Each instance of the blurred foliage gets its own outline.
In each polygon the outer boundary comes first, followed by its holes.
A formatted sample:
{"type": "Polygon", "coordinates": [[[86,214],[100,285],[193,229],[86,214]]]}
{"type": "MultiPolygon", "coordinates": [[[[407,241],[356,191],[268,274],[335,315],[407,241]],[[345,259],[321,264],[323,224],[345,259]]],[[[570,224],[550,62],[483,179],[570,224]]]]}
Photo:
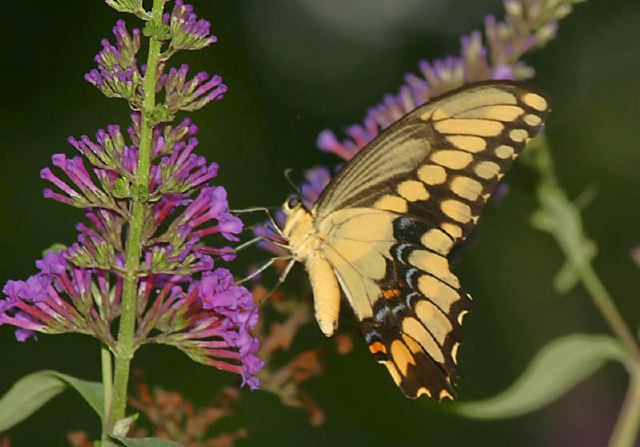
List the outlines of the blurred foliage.
{"type": "MultiPolygon", "coordinates": [[[[480,26],[485,13],[502,14],[499,0],[350,0],[322,2],[311,0],[193,0],[199,14],[210,19],[220,42],[210,50],[196,53],[190,63],[222,75],[231,88],[223,101],[194,116],[207,157],[221,164],[220,180],[229,190],[232,207],[279,204],[290,190],[282,174],[286,167],[298,172],[313,165],[334,163],[330,156],[313,149],[318,131],[354,122],[386,92],[395,91],[405,72],[414,70],[418,59],[444,56],[458,47],[457,36],[480,26]]],[[[640,136],[637,131],[640,102],[640,42],[637,38],[640,4],[635,0],[583,3],[562,23],[557,40],[525,60],[538,71],[533,83],[548,91],[554,106],[547,128],[558,175],[571,198],[590,186],[598,193],[582,217],[592,239],[598,243],[598,255],[593,261],[626,319],[635,324],[640,305],[629,292],[637,286],[637,267],[628,259],[629,250],[640,242],[637,225],[640,215],[640,136]]],[[[47,1],[6,3],[1,38],[6,70],[2,70],[3,102],[0,144],[2,230],[0,280],[29,276],[42,248],[56,242],[71,243],[79,213],[43,199],[38,174],[53,152],[72,152],[65,142],[66,136],[91,133],[111,122],[126,123],[128,112],[119,102],[107,101],[82,80],[94,54],[118,16],[100,2],[70,0],[54,5],[47,1]]],[[[323,446],[349,439],[366,446],[477,445],[604,446],[623,394],[623,372],[608,367],[541,412],[507,421],[480,422],[456,418],[431,402],[406,400],[357,339],[353,351],[345,357],[327,349],[323,376],[310,378],[304,385],[326,414],[324,426],[313,428],[304,412],[283,406],[273,394],[242,392],[236,417],[250,434],[237,445],[323,446]]],[[[477,304],[465,327],[460,359],[464,379],[458,395],[470,400],[494,394],[513,381],[539,349],[560,335],[573,332],[606,332],[606,327],[577,286],[560,298],[552,283],[564,260],[549,237],[528,227],[528,217],[535,209],[534,176],[520,165],[505,178],[513,187],[501,205],[488,208],[471,246],[455,269],[477,304]]],[[[100,354],[92,339],[74,336],[43,337],[19,346],[9,328],[0,326],[0,390],[5,390],[21,376],[46,367],[88,379],[98,379],[100,354]]],[[[180,391],[196,405],[205,405],[235,378],[193,364],[185,356],[157,346],[142,349],[134,365],[146,371],[147,382],[180,391]]],[[[77,395],[67,392],[11,432],[12,446],[65,445],[64,432],[86,429],[93,438],[99,431],[98,422],[77,395]]],[[[291,343],[296,352],[332,343],[310,324],[291,343]]],[[[240,271],[265,256],[257,252],[233,266],[240,271]]],[[[342,318],[341,327],[351,327],[349,314],[342,318]]]]}

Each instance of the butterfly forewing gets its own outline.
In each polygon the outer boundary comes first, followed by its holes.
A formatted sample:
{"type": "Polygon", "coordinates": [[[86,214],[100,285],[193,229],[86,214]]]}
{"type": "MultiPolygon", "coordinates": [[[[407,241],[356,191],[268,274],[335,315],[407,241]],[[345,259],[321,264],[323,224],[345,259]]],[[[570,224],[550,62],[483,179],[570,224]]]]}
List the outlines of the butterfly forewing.
{"type": "Polygon", "coordinates": [[[392,125],[356,155],[323,192],[314,209],[318,220],[337,209],[363,207],[375,207],[403,214],[408,213],[423,217],[437,223],[455,239],[464,238],[477,222],[481,209],[505,171],[531,137],[538,132],[548,111],[548,102],[541,93],[521,83],[503,81],[475,84],[447,94],[424,105],[392,125]]]}
{"type": "Polygon", "coordinates": [[[316,232],[323,241],[322,256],[330,263],[341,286],[359,321],[370,350],[376,359],[385,365],[400,388],[409,398],[425,394],[439,400],[445,397],[453,398],[453,386],[457,377],[456,357],[460,342],[460,325],[470,306],[470,297],[462,290],[458,279],[450,270],[447,256],[454,245],[466,237],[477,223],[482,209],[502,175],[524,146],[540,129],[548,111],[548,103],[543,94],[521,83],[498,81],[468,86],[438,98],[412,112],[388,128],[354,157],[326,188],[312,211],[316,232]]]}

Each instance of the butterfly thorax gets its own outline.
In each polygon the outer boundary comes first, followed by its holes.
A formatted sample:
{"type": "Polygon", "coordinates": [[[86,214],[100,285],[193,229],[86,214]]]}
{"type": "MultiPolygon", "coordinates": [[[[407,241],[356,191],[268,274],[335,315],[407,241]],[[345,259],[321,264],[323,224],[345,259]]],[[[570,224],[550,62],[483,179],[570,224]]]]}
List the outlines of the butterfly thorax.
{"type": "Polygon", "coordinates": [[[298,262],[305,262],[307,258],[320,248],[322,242],[318,235],[314,225],[312,214],[303,207],[300,206],[289,212],[285,211],[287,215],[287,220],[283,230],[283,234],[288,241],[292,255],[298,262]]]}

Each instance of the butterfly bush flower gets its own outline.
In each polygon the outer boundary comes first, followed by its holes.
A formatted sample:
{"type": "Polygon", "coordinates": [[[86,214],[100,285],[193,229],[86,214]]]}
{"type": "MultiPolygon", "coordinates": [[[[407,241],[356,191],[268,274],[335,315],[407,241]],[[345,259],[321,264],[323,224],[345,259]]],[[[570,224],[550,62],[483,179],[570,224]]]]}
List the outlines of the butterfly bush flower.
{"type": "MultiPolygon", "coordinates": [[[[524,80],[532,77],[535,71],[520,59],[528,52],[545,45],[555,37],[559,21],[571,12],[573,4],[584,0],[505,0],[503,4],[505,9],[505,19],[501,23],[492,15],[485,17],[484,38],[480,31],[474,31],[460,39],[460,53],[431,61],[422,61],[418,63],[419,74],[408,73],[396,94],[385,95],[380,103],[370,108],[362,122],[348,126],[343,137],[338,137],[332,130],[323,130],[317,137],[316,145],[322,151],[332,153],[340,158],[342,162],[349,161],[354,155],[388,126],[432,98],[469,83],[487,80],[524,80]]],[[[305,180],[300,189],[302,201],[310,209],[333,176],[328,168],[316,167],[304,173],[305,180]]],[[[270,224],[254,229],[255,235],[279,242],[283,242],[270,224]]],[[[276,254],[282,254],[282,250],[273,244],[265,243],[260,246],[276,254]]],[[[282,228],[284,216],[276,213],[275,220],[282,228]]],[[[498,199],[506,194],[508,186],[500,186],[498,199]]]]}
{"type": "Polygon", "coordinates": [[[406,74],[404,83],[395,95],[385,95],[381,103],[370,108],[361,124],[355,124],[346,128],[346,137],[340,138],[331,130],[324,130],[318,136],[317,145],[320,150],[334,154],[347,162],[383,129],[432,98],[469,83],[486,80],[523,80],[533,77],[535,71],[520,59],[529,51],[544,46],[555,37],[559,21],[571,12],[573,4],[584,0],[505,0],[503,4],[507,15],[501,23],[492,15],[485,17],[484,38],[480,31],[474,31],[460,39],[460,54],[430,61],[422,61],[418,63],[419,74],[406,74]]]}
{"type": "MultiPolygon", "coordinates": [[[[256,354],[260,343],[251,333],[258,321],[258,310],[249,291],[235,283],[232,273],[220,264],[236,257],[232,246],[243,229],[243,222],[230,211],[226,188],[212,184],[220,167],[196,153],[198,128],[188,117],[173,125],[173,116],[180,111],[193,111],[212,101],[222,99],[227,89],[220,76],[202,72],[188,78],[189,67],[167,68],[165,63],[177,50],[197,50],[215,42],[208,21],[196,17],[193,7],[177,0],[171,12],[162,16],[165,50],[157,59],[155,92],[163,99],[155,111],[159,117],[151,130],[147,185],[141,192],[136,184],[140,174],[144,108],[147,67],[139,67],[136,57],[141,45],[140,29],[127,30],[124,21],[118,21],[113,30],[115,41],[102,40],[102,49],[95,58],[97,66],[84,77],[106,96],[126,99],[132,107],[131,123],[124,131],[119,125],[110,125],[91,136],[70,137],[68,141],[78,155],[54,154],[50,166],[41,170],[41,178],[50,184],[44,191],[44,197],[85,210],[86,220],[76,226],[78,233],[76,241],[68,247],[48,251],[36,264],[38,272],[26,280],[9,280],[2,290],[6,298],[0,301],[0,323],[15,326],[17,340],[23,341],[36,334],[80,333],[94,336],[116,353],[118,341],[110,329],[122,316],[126,278],[137,277],[134,348],[150,342],[175,346],[195,361],[241,375],[243,383],[254,389],[260,386],[255,374],[264,366],[256,354]],[[145,199],[145,209],[142,216],[139,266],[135,272],[127,271],[127,239],[134,217],[132,201],[141,194],[145,199]]],[[[106,2],[116,9],[150,20],[140,1],[121,0],[106,2]]]]}

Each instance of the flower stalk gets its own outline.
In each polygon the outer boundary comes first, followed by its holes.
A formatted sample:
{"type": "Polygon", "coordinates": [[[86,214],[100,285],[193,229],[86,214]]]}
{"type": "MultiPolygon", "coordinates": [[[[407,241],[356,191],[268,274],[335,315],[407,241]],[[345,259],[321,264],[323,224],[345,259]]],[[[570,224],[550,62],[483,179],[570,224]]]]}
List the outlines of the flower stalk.
{"type": "MultiPolygon", "coordinates": [[[[109,421],[108,432],[112,430],[115,423],[125,416],[130,368],[130,364],[135,350],[134,338],[137,309],[137,299],[138,273],[142,251],[142,233],[145,216],[146,203],[148,197],[152,134],[154,125],[154,115],[156,104],[156,71],[162,43],[157,33],[151,33],[144,83],[144,96],[140,136],[139,155],[131,206],[131,218],[125,255],[125,276],[123,288],[121,317],[115,354],[115,368],[112,406],[109,421]]],[[[163,12],[166,0],[154,0],[151,15],[150,23],[158,29],[162,27],[163,12]]]]}

